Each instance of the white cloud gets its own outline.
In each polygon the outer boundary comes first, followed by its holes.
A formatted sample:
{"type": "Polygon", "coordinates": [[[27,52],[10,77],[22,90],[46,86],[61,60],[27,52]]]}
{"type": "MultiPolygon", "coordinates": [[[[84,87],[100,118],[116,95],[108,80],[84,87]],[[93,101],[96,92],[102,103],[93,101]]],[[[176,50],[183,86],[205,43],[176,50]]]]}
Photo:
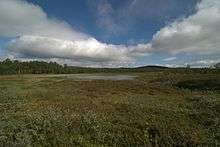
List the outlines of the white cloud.
{"type": "Polygon", "coordinates": [[[78,60],[101,61],[115,61],[119,60],[123,61],[129,60],[129,55],[132,51],[133,50],[129,51],[127,47],[123,46],[110,45],[98,42],[98,41],[93,38],[89,38],[85,40],[78,40],[74,41],[57,39],[57,38],[46,37],[38,36],[22,36],[20,37],[15,39],[11,41],[7,48],[10,52],[17,56],[33,57],[40,58],[56,58],[71,59],[78,60]]]}
{"type": "MultiPolygon", "coordinates": [[[[129,62],[137,56],[145,54],[150,49],[150,45],[146,44],[141,44],[137,46],[114,45],[110,44],[106,44],[98,41],[94,38],[86,34],[77,31],[72,28],[65,22],[49,18],[43,10],[38,6],[32,4],[25,1],[17,0],[0,0],[0,36],[7,37],[15,37],[7,46],[8,52],[10,56],[28,58],[36,58],[51,59],[55,58],[62,59],[67,59],[72,60],[72,62],[78,61],[105,62],[109,63],[114,62],[118,63],[125,62],[129,62]]],[[[101,13],[106,13],[108,7],[106,5],[105,8],[100,8],[101,13]]]]}
{"type": "Polygon", "coordinates": [[[94,10],[97,11],[96,17],[96,22],[97,26],[103,30],[106,34],[105,33],[105,37],[107,37],[111,35],[117,35],[118,33],[122,33],[124,31],[124,27],[120,25],[120,23],[116,20],[117,16],[116,11],[108,1],[109,0],[99,0],[97,1],[90,1],[89,0],[90,6],[92,2],[94,6],[93,7],[94,10]]]}
{"type": "Polygon", "coordinates": [[[8,44],[7,48],[10,54],[16,57],[42,58],[45,59],[54,58],[67,59],[77,61],[105,62],[111,63],[112,62],[117,63],[126,62],[130,62],[135,58],[139,56],[146,55],[146,52],[152,48],[149,44],[140,44],[136,46],[115,45],[102,43],[93,38],[90,38],[82,40],[64,40],[50,37],[34,36],[22,36],[13,40],[8,44]]]}
{"type": "Polygon", "coordinates": [[[178,59],[175,57],[169,57],[171,58],[166,58],[162,60],[164,61],[172,61],[178,59]]]}
{"type": "Polygon", "coordinates": [[[32,4],[25,1],[17,0],[1,0],[0,3],[0,35],[6,37],[12,37],[26,35],[39,35],[43,36],[59,38],[64,39],[81,39],[88,38],[89,36],[72,29],[66,22],[48,18],[46,13],[38,6],[32,4]]]}
{"type": "MultiPolygon", "coordinates": [[[[175,53],[175,54],[183,52],[197,54],[220,54],[220,0],[202,0],[197,6],[197,12],[190,16],[181,20],[178,20],[159,30],[153,37],[152,41],[149,43],[134,45],[117,45],[102,43],[89,35],[78,31],[74,29],[66,22],[50,18],[47,15],[40,7],[22,0],[0,0],[0,36],[5,37],[10,37],[14,38],[8,45],[7,47],[9,55],[19,58],[33,58],[49,60],[65,61],[78,64],[92,65],[97,64],[109,66],[117,65],[126,65],[131,64],[134,60],[140,56],[146,55],[150,53],[162,52],[175,53]]],[[[110,4],[104,3],[98,7],[101,16],[105,17],[107,15],[111,16],[113,10],[110,4]]],[[[164,59],[164,61],[171,61],[176,59],[173,56],[172,58],[164,59]]],[[[112,24],[110,22],[105,25],[112,24]]]]}
{"type": "Polygon", "coordinates": [[[206,54],[219,53],[220,47],[220,0],[202,0],[197,6],[197,12],[190,16],[179,21],[176,21],[167,26],[163,28],[155,34],[152,41],[152,45],[155,50],[175,53],[186,52],[200,54],[206,54]]]}

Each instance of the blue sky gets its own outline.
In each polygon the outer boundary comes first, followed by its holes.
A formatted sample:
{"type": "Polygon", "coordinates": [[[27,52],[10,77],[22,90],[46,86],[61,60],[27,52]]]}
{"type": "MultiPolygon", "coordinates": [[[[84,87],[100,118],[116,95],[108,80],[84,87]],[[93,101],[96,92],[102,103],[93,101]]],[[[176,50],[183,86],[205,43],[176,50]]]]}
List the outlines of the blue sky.
{"type": "Polygon", "coordinates": [[[11,57],[22,60],[27,59],[54,60],[60,63],[67,63],[72,65],[85,66],[97,66],[101,65],[110,66],[137,66],[153,64],[171,66],[183,66],[187,64],[191,64],[197,66],[207,66],[219,61],[219,46],[220,37],[219,32],[220,8],[218,0],[126,0],[55,0],[2,0],[0,3],[0,54],[1,58],[11,57]],[[203,11],[210,15],[209,16],[204,15],[203,11]]]}
{"type": "MultiPolygon", "coordinates": [[[[155,33],[163,27],[168,23],[176,19],[187,16],[195,12],[195,6],[199,0],[159,0],[139,0],[134,8],[136,12],[132,15],[126,16],[122,13],[133,13],[132,10],[125,10],[131,5],[134,0],[74,0],[27,0],[30,2],[39,5],[50,17],[54,17],[58,19],[64,20],[68,23],[73,27],[92,36],[101,41],[109,43],[120,44],[126,44],[132,42],[137,42],[150,41],[155,33]],[[107,3],[112,6],[113,11],[110,15],[111,19],[117,23],[117,27],[124,28],[115,33],[110,32],[106,27],[110,27],[107,25],[99,26],[97,21],[102,21],[99,20],[98,9],[99,5],[106,5],[103,3],[107,3]]],[[[105,17],[110,17],[106,15],[105,17]]]]}

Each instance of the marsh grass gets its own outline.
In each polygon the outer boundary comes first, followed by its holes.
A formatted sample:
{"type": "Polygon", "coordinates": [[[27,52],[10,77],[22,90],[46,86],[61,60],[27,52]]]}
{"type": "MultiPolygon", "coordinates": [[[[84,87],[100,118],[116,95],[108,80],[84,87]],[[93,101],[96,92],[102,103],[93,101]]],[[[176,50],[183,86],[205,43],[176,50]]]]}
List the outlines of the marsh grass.
{"type": "Polygon", "coordinates": [[[167,73],[162,72],[136,73],[138,77],[133,80],[123,81],[100,80],[84,81],[76,81],[65,76],[47,76],[25,75],[21,77],[13,76],[6,76],[0,77],[0,146],[89,146],[156,146],[190,146],[220,146],[220,93],[218,85],[215,90],[211,89],[191,89],[187,87],[178,86],[179,82],[194,81],[200,83],[199,79],[214,79],[219,82],[220,76],[216,74],[186,74],[175,73],[166,71],[167,73]]]}

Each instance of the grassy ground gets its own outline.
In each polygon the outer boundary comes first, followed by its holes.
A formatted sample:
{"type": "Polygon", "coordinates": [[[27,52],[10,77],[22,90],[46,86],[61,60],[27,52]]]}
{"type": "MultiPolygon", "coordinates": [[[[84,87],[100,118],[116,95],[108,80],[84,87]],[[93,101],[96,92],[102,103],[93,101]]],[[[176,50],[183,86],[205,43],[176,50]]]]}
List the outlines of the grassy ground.
{"type": "Polygon", "coordinates": [[[62,76],[33,75],[13,76],[0,76],[0,146],[95,146],[150,146],[184,146],[220,146],[220,74],[214,74],[200,73],[187,74],[165,71],[163,72],[131,73],[138,76],[135,80],[125,81],[108,81],[102,80],[84,81],[76,80],[62,76]]]}

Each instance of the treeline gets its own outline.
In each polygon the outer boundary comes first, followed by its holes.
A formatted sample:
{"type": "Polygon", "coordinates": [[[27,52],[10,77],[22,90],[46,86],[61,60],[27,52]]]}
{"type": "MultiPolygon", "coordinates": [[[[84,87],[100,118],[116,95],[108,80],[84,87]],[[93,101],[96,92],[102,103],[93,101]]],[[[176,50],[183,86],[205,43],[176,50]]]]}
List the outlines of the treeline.
{"type": "Polygon", "coordinates": [[[174,72],[189,73],[187,72],[204,73],[220,73],[220,69],[216,66],[216,68],[215,69],[205,68],[201,69],[175,68],[170,68],[159,66],[146,66],[134,68],[95,68],[77,67],[73,66],[61,65],[55,62],[32,61],[20,62],[22,61],[15,60],[13,61],[9,59],[7,59],[3,61],[0,61],[0,75],[24,74],[64,74],[85,73],[108,73],[135,72],[156,72],[154,71],[174,72]]]}
{"type": "MultiPolygon", "coordinates": [[[[15,60],[13,61],[9,59],[7,59],[3,61],[0,61],[0,75],[4,75],[21,74],[64,74],[83,73],[93,73],[100,72],[104,73],[111,72],[123,72],[140,71],[144,71],[146,67],[134,68],[95,68],[79,67],[63,65],[61,65],[55,62],[32,61],[20,62],[22,61],[15,60]]],[[[152,69],[151,70],[153,71],[162,69],[166,69],[166,67],[152,66],[147,67],[148,70],[152,69]]]]}
{"type": "Polygon", "coordinates": [[[17,60],[11,61],[13,60],[7,59],[1,62],[0,63],[0,73],[1,75],[16,74],[44,74],[53,73],[55,74],[64,73],[64,67],[60,65],[55,62],[48,62],[50,63],[39,61],[21,62],[17,60]]]}

